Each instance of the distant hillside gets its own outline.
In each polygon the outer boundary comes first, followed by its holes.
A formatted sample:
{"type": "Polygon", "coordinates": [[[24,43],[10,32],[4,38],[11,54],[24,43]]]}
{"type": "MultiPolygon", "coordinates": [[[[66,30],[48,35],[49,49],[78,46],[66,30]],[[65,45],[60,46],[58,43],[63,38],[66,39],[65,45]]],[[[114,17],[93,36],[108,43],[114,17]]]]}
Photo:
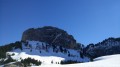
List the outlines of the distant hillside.
{"type": "Polygon", "coordinates": [[[113,37],[106,39],[101,42],[100,42],[96,44],[90,44],[84,49],[86,54],[87,55],[93,58],[99,57],[102,56],[116,54],[120,54],[120,38],[111,38],[113,37]]]}

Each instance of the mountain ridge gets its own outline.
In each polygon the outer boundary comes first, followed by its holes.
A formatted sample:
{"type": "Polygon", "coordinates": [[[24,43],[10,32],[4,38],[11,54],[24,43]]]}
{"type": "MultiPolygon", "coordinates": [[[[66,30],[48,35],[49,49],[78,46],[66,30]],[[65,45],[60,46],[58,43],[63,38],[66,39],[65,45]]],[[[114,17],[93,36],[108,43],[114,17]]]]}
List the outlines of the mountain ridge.
{"type": "Polygon", "coordinates": [[[91,44],[87,45],[85,49],[84,49],[86,54],[92,57],[93,58],[99,57],[102,56],[116,54],[120,54],[120,37],[116,38],[115,38],[112,37],[108,38],[104,40],[103,41],[96,44],[91,44]]]}

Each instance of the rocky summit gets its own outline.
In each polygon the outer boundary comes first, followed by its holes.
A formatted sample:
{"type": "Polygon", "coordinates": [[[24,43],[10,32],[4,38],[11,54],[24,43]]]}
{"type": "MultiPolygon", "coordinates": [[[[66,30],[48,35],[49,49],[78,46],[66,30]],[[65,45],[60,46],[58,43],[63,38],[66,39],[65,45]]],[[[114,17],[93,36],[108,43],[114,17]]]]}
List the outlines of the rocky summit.
{"type": "Polygon", "coordinates": [[[45,27],[37,28],[31,28],[23,32],[22,39],[22,41],[26,41],[28,40],[32,41],[30,40],[37,41],[46,42],[46,43],[59,46],[66,47],[64,48],[78,49],[78,45],[76,44],[76,40],[74,39],[72,35],[70,35],[65,31],[61,29],[55,27],[49,26],[43,26],[45,27]]]}

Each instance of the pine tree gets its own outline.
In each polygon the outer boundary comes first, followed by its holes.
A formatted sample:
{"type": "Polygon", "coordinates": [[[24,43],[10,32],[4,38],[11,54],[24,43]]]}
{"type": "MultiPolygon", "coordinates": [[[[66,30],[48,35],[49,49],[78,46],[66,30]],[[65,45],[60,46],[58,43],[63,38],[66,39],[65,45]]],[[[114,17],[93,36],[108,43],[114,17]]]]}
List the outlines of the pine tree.
{"type": "Polygon", "coordinates": [[[53,64],[53,60],[52,59],[51,64],[53,64]]]}
{"type": "Polygon", "coordinates": [[[62,53],[63,51],[63,49],[61,45],[59,48],[62,53]]]}
{"type": "Polygon", "coordinates": [[[83,54],[84,53],[80,52],[80,57],[83,58],[84,58],[83,54]]]}

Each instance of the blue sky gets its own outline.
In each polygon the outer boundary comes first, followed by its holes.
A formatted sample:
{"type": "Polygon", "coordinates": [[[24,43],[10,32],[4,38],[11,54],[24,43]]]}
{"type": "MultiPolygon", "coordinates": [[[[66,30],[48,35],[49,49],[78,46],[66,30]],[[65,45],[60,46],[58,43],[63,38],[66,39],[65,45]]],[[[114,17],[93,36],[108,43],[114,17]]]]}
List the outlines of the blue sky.
{"type": "Polygon", "coordinates": [[[0,45],[2,45],[17,41],[21,40],[22,34],[26,29],[33,27],[35,28],[45,26],[54,26],[65,30],[70,34],[74,36],[74,37],[77,41],[78,42],[86,45],[90,43],[96,43],[101,41],[109,37],[120,37],[120,0],[0,0],[0,45]]]}

